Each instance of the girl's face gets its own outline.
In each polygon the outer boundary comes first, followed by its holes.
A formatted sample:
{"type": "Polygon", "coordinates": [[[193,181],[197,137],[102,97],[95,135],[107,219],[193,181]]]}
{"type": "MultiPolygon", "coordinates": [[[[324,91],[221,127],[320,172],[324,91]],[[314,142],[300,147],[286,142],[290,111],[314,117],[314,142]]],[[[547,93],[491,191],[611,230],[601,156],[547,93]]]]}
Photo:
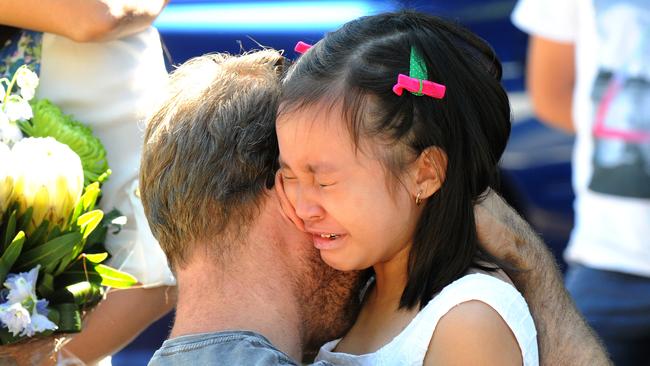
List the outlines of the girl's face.
{"type": "Polygon", "coordinates": [[[379,263],[387,262],[402,251],[408,251],[420,211],[414,200],[417,189],[413,169],[407,169],[392,190],[386,170],[373,152],[378,148],[371,146],[372,140],[362,138],[361,148],[356,149],[340,113],[324,113],[324,109],[316,106],[301,109],[278,117],[276,127],[280,151],[280,171],[277,185],[280,195],[285,197],[290,205],[284,205],[288,215],[299,219],[298,226],[304,225],[304,230],[312,235],[314,246],[319,249],[323,260],[332,267],[343,271],[364,269],[379,263]]]}

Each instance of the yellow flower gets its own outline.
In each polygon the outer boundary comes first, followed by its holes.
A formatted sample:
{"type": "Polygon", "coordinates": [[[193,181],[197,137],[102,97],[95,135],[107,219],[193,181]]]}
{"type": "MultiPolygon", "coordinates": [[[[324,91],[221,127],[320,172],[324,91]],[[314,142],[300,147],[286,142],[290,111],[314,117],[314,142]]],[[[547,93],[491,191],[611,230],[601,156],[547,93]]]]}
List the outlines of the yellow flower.
{"type": "Polygon", "coordinates": [[[2,216],[2,215],[10,203],[12,198],[13,186],[13,180],[11,164],[12,161],[11,156],[11,152],[7,145],[0,142],[0,221],[2,216]]]}
{"type": "Polygon", "coordinates": [[[14,164],[14,199],[19,205],[19,213],[25,212],[29,207],[33,208],[32,218],[27,228],[27,234],[32,233],[45,219],[52,225],[59,226],[62,230],[66,228],[68,220],[83,190],[84,177],[80,159],[67,145],[60,143],[52,138],[25,138],[16,143],[12,149],[12,156],[14,164]]]}

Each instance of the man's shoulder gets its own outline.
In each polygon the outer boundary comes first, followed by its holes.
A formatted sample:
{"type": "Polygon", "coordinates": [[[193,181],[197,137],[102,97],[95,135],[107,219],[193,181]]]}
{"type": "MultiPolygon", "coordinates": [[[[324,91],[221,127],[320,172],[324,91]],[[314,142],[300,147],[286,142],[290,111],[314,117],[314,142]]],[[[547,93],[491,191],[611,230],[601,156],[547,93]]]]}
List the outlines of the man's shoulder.
{"type": "Polygon", "coordinates": [[[223,332],[206,333],[183,336],[167,340],[155,354],[149,362],[149,366],[169,366],[194,364],[195,365],[215,365],[219,364],[228,365],[244,364],[249,365],[298,365],[295,361],[272,345],[266,338],[259,334],[247,331],[225,331],[223,332]]]}

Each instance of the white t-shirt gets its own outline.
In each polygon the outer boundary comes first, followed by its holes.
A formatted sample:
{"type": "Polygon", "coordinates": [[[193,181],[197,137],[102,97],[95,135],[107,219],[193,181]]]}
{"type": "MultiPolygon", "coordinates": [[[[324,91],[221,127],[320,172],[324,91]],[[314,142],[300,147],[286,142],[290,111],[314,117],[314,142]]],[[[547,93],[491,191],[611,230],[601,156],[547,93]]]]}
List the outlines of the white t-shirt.
{"type": "Polygon", "coordinates": [[[537,366],[539,362],[536,328],[526,302],[519,292],[511,285],[492,276],[480,273],[476,273],[463,276],[441,290],[416,316],[403,331],[390,342],[375,352],[362,355],[355,355],[332,351],[341,339],[332,341],[322,346],[315,360],[328,362],[338,366],[421,366],[423,362],[437,324],[441,318],[457,305],[468,301],[477,300],[487,304],[495,310],[507,324],[515,337],[520,349],[524,366],[537,366]]]}
{"type": "Polygon", "coordinates": [[[151,233],[136,191],[143,135],[143,120],[168,80],[158,33],[154,28],[149,28],[143,32],[117,40],[98,43],[78,43],[63,37],[47,33],[43,35],[40,81],[36,98],[47,98],[60,107],[63,112],[88,125],[105,146],[112,175],[102,188],[103,192],[101,207],[107,212],[114,208],[119,209],[127,218],[127,223],[118,235],[107,235],[106,246],[112,257],[110,264],[132,274],[147,287],[173,285],[175,281],[168,267],[166,257],[151,233]]]}
{"type": "Polygon", "coordinates": [[[584,264],[594,268],[650,276],[650,0],[519,0],[512,17],[514,24],[525,32],[555,41],[575,44],[576,80],[574,91],[573,116],[576,132],[573,160],[576,222],[565,256],[568,261],[584,264]]]}

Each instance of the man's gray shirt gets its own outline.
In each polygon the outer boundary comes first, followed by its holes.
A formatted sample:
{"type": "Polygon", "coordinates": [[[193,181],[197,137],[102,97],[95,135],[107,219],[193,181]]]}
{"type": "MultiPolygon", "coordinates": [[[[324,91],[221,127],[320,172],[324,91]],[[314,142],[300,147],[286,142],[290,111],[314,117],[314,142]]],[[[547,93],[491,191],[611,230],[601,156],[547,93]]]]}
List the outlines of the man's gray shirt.
{"type": "MultiPolygon", "coordinates": [[[[226,331],[222,332],[194,334],[166,340],[161,347],[155,353],[149,362],[149,366],[178,366],[192,365],[196,366],[207,365],[241,365],[262,366],[285,365],[298,366],[298,364],[287,355],[276,348],[264,336],[248,331],[226,331]]],[[[329,363],[318,362],[312,365],[319,366],[329,366],[329,363]]]]}

